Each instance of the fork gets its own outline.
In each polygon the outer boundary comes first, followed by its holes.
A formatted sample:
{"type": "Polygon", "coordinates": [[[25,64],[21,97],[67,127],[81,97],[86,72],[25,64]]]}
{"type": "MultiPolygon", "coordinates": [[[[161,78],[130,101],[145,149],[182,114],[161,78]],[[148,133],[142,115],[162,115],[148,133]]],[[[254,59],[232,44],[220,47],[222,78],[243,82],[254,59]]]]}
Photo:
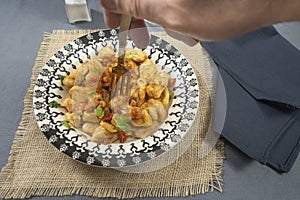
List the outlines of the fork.
{"type": "Polygon", "coordinates": [[[121,96],[128,97],[128,98],[130,97],[131,87],[131,74],[129,70],[119,77],[119,78],[113,91],[112,92],[112,97],[121,96]]]}
{"type": "Polygon", "coordinates": [[[112,68],[112,72],[110,84],[111,97],[118,95],[129,95],[130,91],[129,87],[130,81],[130,73],[128,69],[124,67],[124,63],[125,49],[126,48],[128,31],[131,23],[131,18],[133,18],[129,15],[123,14],[122,13],[120,22],[119,39],[118,59],[118,63],[117,66],[112,68]],[[118,88],[116,88],[116,86],[118,82],[120,83],[118,88]],[[126,87],[124,84],[124,80],[126,80],[126,87]],[[124,90],[123,86],[127,88],[124,90]],[[122,77],[124,75],[127,77],[122,77]]]}

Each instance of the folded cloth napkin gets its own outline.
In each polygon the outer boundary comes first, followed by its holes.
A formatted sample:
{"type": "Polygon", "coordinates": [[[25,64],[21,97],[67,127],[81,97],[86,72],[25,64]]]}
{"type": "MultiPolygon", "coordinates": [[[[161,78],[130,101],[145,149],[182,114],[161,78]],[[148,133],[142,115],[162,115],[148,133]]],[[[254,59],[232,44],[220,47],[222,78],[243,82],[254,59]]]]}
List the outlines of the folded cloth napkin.
{"type": "Polygon", "coordinates": [[[202,45],[217,64],[225,86],[227,101],[227,107],[225,123],[222,131],[222,135],[246,154],[262,163],[270,166],[280,172],[288,172],[292,166],[300,150],[300,77],[300,51],[293,46],[286,40],[272,27],[268,27],[250,33],[238,38],[230,40],[215,42],[201,42],[202,45]]]}
{"type": "Polygon", "coordinates": [[[202,43],[204,47],[216,62],[231,75],[233,79],[243,86],[254,98],[261,100],[269,101],[275,104],[288,106],[294,108],[300,108],[300,91],[298,86],[300,86],[300,52],[276,31],[274,27],[268,27],[250,33],[236,39],[218,42],[210,42],[202,43]]]}

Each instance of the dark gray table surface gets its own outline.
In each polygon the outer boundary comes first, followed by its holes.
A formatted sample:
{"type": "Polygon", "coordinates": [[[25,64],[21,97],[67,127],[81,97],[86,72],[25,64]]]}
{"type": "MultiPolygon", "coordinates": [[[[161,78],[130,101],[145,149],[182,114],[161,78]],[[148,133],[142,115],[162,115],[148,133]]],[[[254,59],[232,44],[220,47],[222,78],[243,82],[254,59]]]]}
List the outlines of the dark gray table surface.
{"type": "MultiPolygon", "coordinates": [[[[93,21],[90,23],[69,24],[67,19],[63,0],[22,0],[1,0],[0,13],[0,97],[0,168],[4,167],[7,161],[15,132],[21,119],[21,115],[23,110],[23,100],[30,83],[31,72],[44,32],[50,32],[55,29],[90,29],[105,28],[100,5],[98,0],[88,0],[88,6],[91,8],[93,21]]],[[[299,156],[290,172],[286,174],[280,175],[268,168],[252,160],[231,145],[226,143],[226,160],[224,161],[223,178],[224,180],[223,193],[215,192],[210,192],[203,195],[189,196],[184,199],[207,199],[207,200],[218,199],[230,200],[251,199],[293,200],[300,199],[300,160],[299,156]]],[[[294,42],[295,46],[300,46],[300,23],[297,30],[290,27],[295,27],[295,23],[284,25],[277,25],[279,32],[290,38],[294,42]]],[[[88,197],[73,196],[58,198],[60,199],[92,199],[88,197]]],[[[35,197],[32,199],[59,199],[56,197],[35,197]]],[[[184,198],[167,198],[170,199],[182,199],[184,198]]]]}

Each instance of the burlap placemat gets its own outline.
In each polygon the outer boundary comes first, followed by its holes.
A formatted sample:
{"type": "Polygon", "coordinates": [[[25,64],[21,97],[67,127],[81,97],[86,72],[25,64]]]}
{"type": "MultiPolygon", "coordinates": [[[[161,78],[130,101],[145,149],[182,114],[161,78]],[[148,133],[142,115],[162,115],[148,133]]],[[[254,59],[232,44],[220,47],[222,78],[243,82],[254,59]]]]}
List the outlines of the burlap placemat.
{"type": "Polygon", "coordinates": [[[32,95],[35,81],[40,71],[47,59],[51,56],[61,47],[70,41],[92,31],[90,30],[78,30],[74,31],[54,31],[51,33],[45,33],[32,73],[31,84],[24,101],[24,109],[21,122],[16,133],[7,165],[2,170],[0,176],[0,198],[26,198],[34,196],[52,196],[75,195],[84,195],[96,197],[112,197],[123,198],[146,197],[183,196],[199,194],[216,190],[222,192],[222,167],[224,156],[224,144],[221,140],[204,159],[199,159],[198,152],[209,125],[211,109],[209,90],[212,85],[210,76],[208,59],[200,46],[191,48],[169,37],[163,33],[157,33],[155,34],[177,47],[187,58],[192,65],[200,72],[201,76],[198,74],[201,95],[198,115],[190,131],[196,131],[197,134],[192,144],[184,154],[174,163],[162,169],[152,172],[139,174],[135,173],[126,173],[112,169],[92,167],[80,163],[59,152],[55,147],[50,144],[38,128],[34,115],[32,105],[32,95]]]}

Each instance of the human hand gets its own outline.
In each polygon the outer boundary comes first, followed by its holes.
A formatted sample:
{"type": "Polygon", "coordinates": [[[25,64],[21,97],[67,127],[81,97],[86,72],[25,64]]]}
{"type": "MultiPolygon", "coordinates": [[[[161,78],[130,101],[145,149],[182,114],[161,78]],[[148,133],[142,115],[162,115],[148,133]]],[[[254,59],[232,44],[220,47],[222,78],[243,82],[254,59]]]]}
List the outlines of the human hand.
{"type": "Polygon", "coordinates": [[[119,20],[120,14],[124,13],[132,15],[135,19],[131,28],[144,27],[143,18],[161,25],[166,29],[177,31],[197,40],[218,40],[231,38],[261,27],[270,25],[275,23],[287,21],[300,20],[300,0],[100,0],[103,7],[105,20],[106,24],[112,28],[116,28],[119,24],[119,20]]]}

